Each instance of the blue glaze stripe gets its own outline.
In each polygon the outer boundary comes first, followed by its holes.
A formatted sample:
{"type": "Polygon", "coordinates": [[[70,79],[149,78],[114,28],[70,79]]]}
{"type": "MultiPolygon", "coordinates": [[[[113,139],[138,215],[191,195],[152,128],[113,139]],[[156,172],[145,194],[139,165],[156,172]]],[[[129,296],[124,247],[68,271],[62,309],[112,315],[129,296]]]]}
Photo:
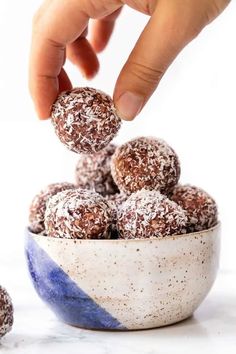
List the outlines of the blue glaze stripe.
{"type": "Polygon", "coordinates": [[[128,329],[109,313],[99,305],[79,287],[49,256],[37,243],[31,236],[28,236],[26,243],[26,254],[28,262],[28,265],[35,289],[39,295],[52,309],[62,320],[70,324],[85,328],[104,329],[118,329],[123,330],[128,329]]]}

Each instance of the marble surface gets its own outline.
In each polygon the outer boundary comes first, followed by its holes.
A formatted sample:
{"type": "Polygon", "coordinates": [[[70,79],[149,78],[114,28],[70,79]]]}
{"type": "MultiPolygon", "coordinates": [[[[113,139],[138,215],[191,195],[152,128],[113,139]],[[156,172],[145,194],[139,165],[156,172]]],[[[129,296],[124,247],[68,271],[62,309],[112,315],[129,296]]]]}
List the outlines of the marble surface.
{"type": "Polygon", "coordinates": [[[31,285],[23,260],[15,260],[11,262],[7,259],[0,262],[0,277],[2,285],[6,286],[13,299],[15,310],[15,321],[12,331],[1,340],[0,349],[0,354],[39,354],[43,353],[58,354],[62,353],[79,354],[119,354],[156,354],[181,353],[221,354],[225,352],[229,354],[236,354],[236,273],[229,271],[220,272],[214,287],[208,297],[196,312],[193,317],[176,325],[158,329],[128,332],[112,332],[84,330],[68,326],[58,321],[47,307],[38,299],[31,285]]]}

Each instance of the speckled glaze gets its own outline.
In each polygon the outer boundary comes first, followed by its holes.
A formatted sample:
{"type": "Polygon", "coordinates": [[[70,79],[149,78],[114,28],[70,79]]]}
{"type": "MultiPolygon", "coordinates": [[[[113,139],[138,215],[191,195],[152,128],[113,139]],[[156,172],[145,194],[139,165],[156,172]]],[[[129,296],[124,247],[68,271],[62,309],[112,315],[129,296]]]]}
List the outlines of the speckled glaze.
{"type": "Polygon", "coordinates": [[[144,329],[163,326],[178,322],[188,317],[196,310],[208,293],[214,282],[218,268],[220,244],[220,224],[206,231],[183,235],[154,239],[128,240],[82,240],[58,239],[37,235],[27,231],[26,244],[26,252],[30,274],[37,293],[52,309],[61,320],[69,324],[83,328],[117,330],[127,330],[144,329]]]}

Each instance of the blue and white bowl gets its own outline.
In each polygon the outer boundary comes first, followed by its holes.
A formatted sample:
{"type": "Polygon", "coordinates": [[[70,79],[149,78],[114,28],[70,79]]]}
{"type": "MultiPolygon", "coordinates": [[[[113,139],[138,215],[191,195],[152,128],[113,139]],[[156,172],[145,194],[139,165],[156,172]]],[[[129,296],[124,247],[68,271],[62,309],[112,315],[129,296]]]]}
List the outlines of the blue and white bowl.
{"type": "Polygon", "coordinates": [[[220,238],[220,224],[210,229],[202,232],[155,239],[127,240],[89,240],[59,239],[34,234],[27,230],[26,245],[26,252],[29,270],[33,284],[39,296],[61,320],[71,325],[91,329],[120,330],[129,330],[144,329],[163,326],[178,322],[192,315],[211,289],[215,279],[219,262],[220,238]]]}

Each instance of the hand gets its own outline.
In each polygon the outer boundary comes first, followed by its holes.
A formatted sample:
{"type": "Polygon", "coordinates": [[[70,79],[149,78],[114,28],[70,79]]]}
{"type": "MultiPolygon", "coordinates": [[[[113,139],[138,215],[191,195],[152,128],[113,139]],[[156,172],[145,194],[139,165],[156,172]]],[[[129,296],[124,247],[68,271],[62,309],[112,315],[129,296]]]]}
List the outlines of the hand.
{"type": "Polygon", "coordinates": [[[82,72],[88,79],[93,77],[98,72],[99,64],[96,54],[104,49],[112,33],[115,21],[123,5],[126,4],[131,7],[150,16],[149,21],[132,51],[118,78],[114,93],[114,102],[120,116],[125,119],[131,120],[139,113],[154,91],[166,70],[184,46],[197,36],[202,29],[220,14],[231,0],[92,0],[46,0],[36,14],[34,18],[32,44],[30,62],[30,76],[29,81],[30,91],[38,114],[41,119],[47,119],[50,115],[51,107],[60,91],[71,89],[71,83],[63,67],[66,57],[70,59],[82,72]],[[91,43],[86,39],[88,23],[90,19],[94,19],[92,27],[92,36],[91,43]]]}

